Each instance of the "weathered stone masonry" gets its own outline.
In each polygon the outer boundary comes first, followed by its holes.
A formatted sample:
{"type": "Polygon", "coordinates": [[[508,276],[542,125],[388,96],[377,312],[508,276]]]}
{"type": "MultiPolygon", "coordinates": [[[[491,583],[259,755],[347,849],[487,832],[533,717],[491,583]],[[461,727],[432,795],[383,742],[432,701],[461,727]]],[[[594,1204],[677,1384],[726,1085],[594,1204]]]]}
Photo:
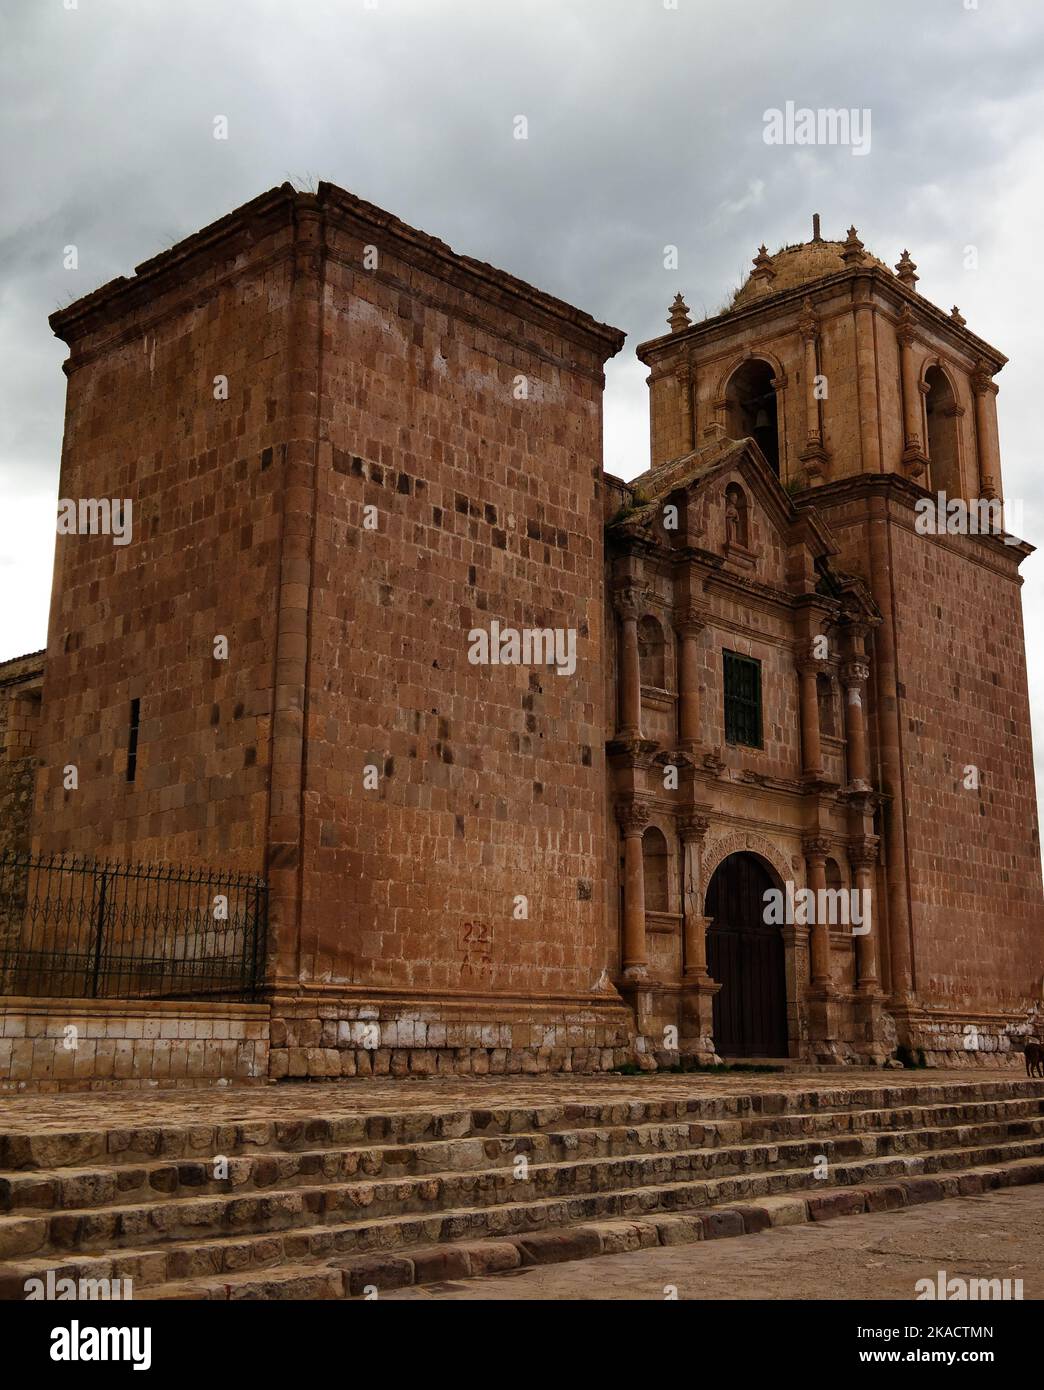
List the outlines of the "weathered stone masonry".
{"type": "MultiPolygon", "coordinates": [[[[721,927],[703,914],[723,851],[759,862],[776,883],[871,890],[875,925],[868,935],[802,924],[784,928],[786,1023],[776,1049],[798,1057],[883,1059],[901,1045],[932,1060],[979,1061],[1002,1054],[1044,993],[1040,866],[1018,570],[1032,548],[1011,534],[927,534],[917,527],[917,505],[940,492],[964,502],[1003,498],[993,381],[1005,358],[970,331],[956,309],[947,316],[916,292],[915,268],[905,252],[894,273],[865,251],[853,228],[844,242],[823,241],[817,227],[811,242],[756,256],[752,274],[725,313],[693,325],[680,295],[670,313],[671,333],[637,349],[650,367],[652,469],[615,491],[607,513],[609,574],[620,615],[608,635],[619,650],[609,689],[612,800],[628,837],[646,832],[646,881],[658,854],[666,854],[672,924],[631,909],[653,929],[631,985],[650,1040],[673,1025],[694,1050],[709,1051],[718,980],[706,974],[706,936],[721,927]],[[729,649],[759,662],[765,728],[757,747],[722,738],[722,661],[729,649]],[[665,792],[663,765],[678,765],[682,784],[665,792]],[[666,505],[676,505],[680,526],[664,529],[666,505]]],[[[623,884],[624,936],[635,880],[623,884]]]]}
{"type": "Polygon", "coordinates": [[[29,831],[36,766],[36,745],[44,667],[44,652],[36,652],[0,664],[0,774],[0,852],[25,853],[29,847],[29,831]]]}
{"type": "MultiPolygon", "coordinates": [[[[925,491],[1003,497],[992,379],[1004,357],[918,294],[908,256],[893,275],[855,237],[763,252],[727,312],[694,325],[679,295],[665,336],[638,348],[650,371],[652,468],[628,484],[601,471],[603,364],[623,343],[618,331],[324,183],[314,195],[278,187],[51,318],[71,352],[60,496],[133,497],[134,542],[115,548],[107,536],[59,537],[46,655],[0,666],[6,757],[0,777],[5,844],[39,850],[226,865],[267,875],[273,904],[264,1014],[213,1035],[210,1019],[184,1024],[197,1050],[177,1060],[184,1080],[270,1077],[583,1069],[715,1055],[719,1046],[827,1061],[886,1060],[901,1046],[950,1062],[996,1056],[1041,993],[1040,875],[1017,568],[1031,547],[992,536],[922,536],[912,523],[925,491]],[[750,893],[783,884],[870,892],[872,931],[790,923],[766,934],[750,893]],[[577,669],[469,662],[469,632],[500,627],[573,631],[577,669]],[[757,681],[757,733],[726,729],[726,655],[757,681]],[[129,708],[141,701],[136,779],[125,778],[129,708]],[[738,978],[735,950],[750,950],[757,988],[738,978]],[[216,1039],[247,1038],[225,1070],[216,1039]],[[982,773],[977,793],[961,783],[967,763],[982,773]],[[80,770],[76,792],[61,785],[69,762],[80,770]],[[31,823],[26,772],[38,764],[31,823]]],[[[145,1049],[119,1020],[121,1064],[97,1083],[170,1078],[169,1049],[145,1049]]]]}
{"type": "Polygon", "coordinates": [[[266,872],[272,892],[272,1075],[609,1065],[631,1054],[627,1009],[607,981],[613,955],[603,901],[601,366],[623,337],[576,310],[449,248],[326,184],[313,196],[279,188],[54,318],[71,349],[61,495],[133,495],[140,526],[133,545],[117,552],[104,536],[61,544],[52,612],[34,842],[38,849],[211,862],[266,872]],[[467,633],[495,618],[510,626],[576,630],[577,670],[469,665],[467,633]],[[142,700],[138,777],[122,783],[129,701],[142,700]],[[80,792],[63,793],[59,769],[72,760],[81,768],[80,792]],[[216,635],[229,638],[229,660],[213,659],[216,635]],[[216,377],[228,378],[228,400],[214,399],[216,377]]]}

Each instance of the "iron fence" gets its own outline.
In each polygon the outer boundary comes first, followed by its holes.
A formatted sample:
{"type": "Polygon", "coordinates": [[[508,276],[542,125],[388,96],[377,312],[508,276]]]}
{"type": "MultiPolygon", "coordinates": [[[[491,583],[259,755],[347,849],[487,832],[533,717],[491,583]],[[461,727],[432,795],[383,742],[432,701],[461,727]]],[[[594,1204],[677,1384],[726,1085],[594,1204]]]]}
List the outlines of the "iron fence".
{"type": "Polygon", "coordinates": [[[59,856],[45,857],[7,852],[0,855],[0,995],[90,998],[256,1000],[263,975],[267,914],[267,890],[264,878],[242,873],[162,864],[144,865],[59,856]]]}

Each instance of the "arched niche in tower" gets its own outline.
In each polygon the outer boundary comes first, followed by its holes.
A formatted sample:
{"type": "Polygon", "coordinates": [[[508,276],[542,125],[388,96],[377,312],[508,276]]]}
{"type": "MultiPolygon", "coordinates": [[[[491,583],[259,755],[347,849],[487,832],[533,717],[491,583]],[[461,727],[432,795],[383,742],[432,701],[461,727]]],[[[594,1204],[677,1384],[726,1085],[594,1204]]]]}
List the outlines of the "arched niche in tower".
{"type": "Polygon", "coordinates": [[[640,679],[643,685],[657,689],[666,689],[666,646],[663,628],[656,618],[648,614],[642,617],[638,625],[638,636],[640,679]]]}
{"type": "Polygon", "coordinates": [[[820,728],[821,733],[834,738],[837,734],[837,723],[835,713],[834,688],[830,676],[826,674],[818,674],[816,680],[820,728]]]}
{"type": "Polygon", "coordinates": [[[642,838],[643,866],[646,910],[652,912],[666,912],[670,910],[669,893],[669,853],[666,838],[659,828],[650,825],[645,831],[642,838]]]}
{"type": "Polygon", "coordinates": [[[778,478],[780,471],[779,425],[776,392],[773,385],[775,374],[771,365],[763,359],[751,358],[738,367],[729,379],[725,393],[727,416],[727,431],[730,438],[754,438],[778,478]]]}
{"type": "Polygon", "coordinates": [[[953,387],[946,373],[940,365],[932,365],[926,372],[924,377],[928,454],[933,490],[945,492],[948,497],[961,497],[963,493],[960,471],[958,436],[958,405],[953,387]]]}

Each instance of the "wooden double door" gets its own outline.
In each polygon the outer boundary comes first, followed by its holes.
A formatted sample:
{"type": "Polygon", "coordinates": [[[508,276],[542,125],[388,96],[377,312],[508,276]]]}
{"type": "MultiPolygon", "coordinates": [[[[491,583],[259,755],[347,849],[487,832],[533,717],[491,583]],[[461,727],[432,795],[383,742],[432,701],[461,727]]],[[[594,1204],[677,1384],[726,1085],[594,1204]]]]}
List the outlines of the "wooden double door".
{"type": "Polygon", "coordinates": [[[705,914],[710,920],[707,930],[708,971],[714,980],[722,985],[713,1003],[714,1038],[718,1053],[725,1057],[782,1057],[788,1055],[784,946],[781,926],[765,924],[766,893],[777,886],[762,861],[752,854],[737,853],[722,861],[710,880],[705,899],[705,914]]]}

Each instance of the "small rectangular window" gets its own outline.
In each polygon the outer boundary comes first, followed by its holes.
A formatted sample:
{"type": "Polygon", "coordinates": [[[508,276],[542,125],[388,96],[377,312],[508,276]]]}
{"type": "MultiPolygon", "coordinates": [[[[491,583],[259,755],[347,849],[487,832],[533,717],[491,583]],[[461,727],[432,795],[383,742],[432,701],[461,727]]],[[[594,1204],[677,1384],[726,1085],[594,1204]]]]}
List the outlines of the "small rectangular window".
{"type": "Polygon", "coordinates": [[[761,666],[759,661],[728,651],[723,651],[723,664],[725,735],[727,743],[762,748],[761,677],[761,666]]]}
{"type": "Polygon", "coordinates": [[[136,698],[131,701],[130,710],[130,720],[128,740],[128,750],[126,774],[126,781],[131,782],[135,781],[140,712],[140,698],[136,698]]]}

